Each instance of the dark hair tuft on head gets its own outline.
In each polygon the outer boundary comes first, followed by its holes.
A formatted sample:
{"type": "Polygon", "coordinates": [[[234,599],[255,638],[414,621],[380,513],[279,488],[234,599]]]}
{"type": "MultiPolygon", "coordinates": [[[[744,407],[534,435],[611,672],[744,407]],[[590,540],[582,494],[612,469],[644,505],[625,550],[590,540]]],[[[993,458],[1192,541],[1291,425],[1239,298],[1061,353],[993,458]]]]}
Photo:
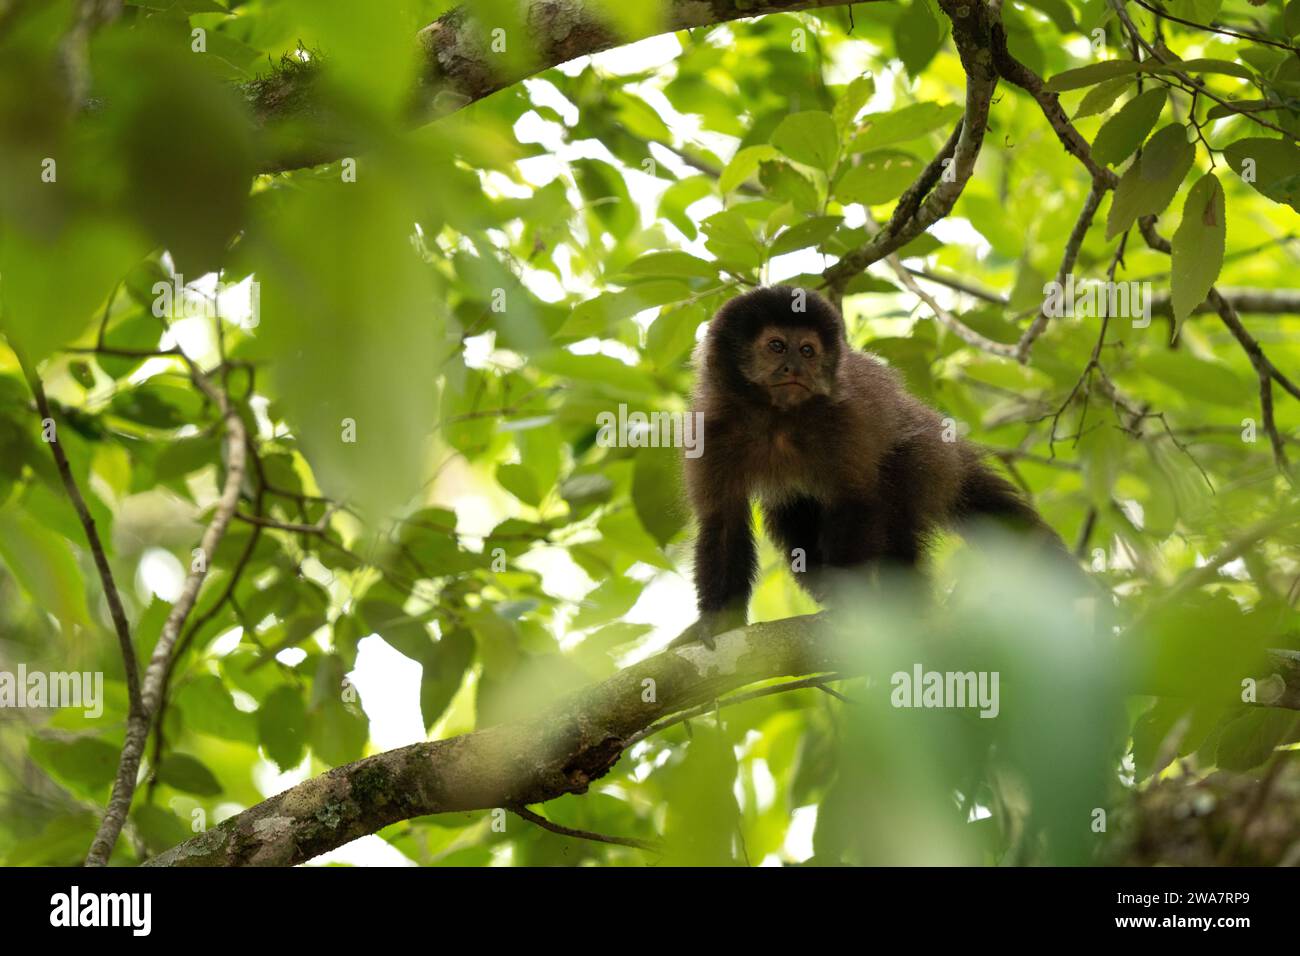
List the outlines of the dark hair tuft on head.
{"type": "Polygon", "coordinates": [[[710,323],[709,335],[735,345],[748,341],[769,325],[812,329],[818,333],[828,349],[833,349],[847,341],[843,319],[831,303],[816,291],[778,285],[754,289],[732,299],[722,306],[710,323]]]}

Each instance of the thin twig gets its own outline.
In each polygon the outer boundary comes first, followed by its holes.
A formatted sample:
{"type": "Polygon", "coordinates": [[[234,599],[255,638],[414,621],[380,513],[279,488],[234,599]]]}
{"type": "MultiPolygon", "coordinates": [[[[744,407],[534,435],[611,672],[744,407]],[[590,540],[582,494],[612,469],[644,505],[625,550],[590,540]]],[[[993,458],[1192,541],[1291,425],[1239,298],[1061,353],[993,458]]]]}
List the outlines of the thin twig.
{"type": "Polygon", "coordinates": [[[43,422],[49,421],[54,427],[49,445],[67,495],[85,533],[109,608],[123,661],[129,704],[128,715],[133,716],[143,713],[139,668],[127,618],[95,521],[77,484],[68,459],[58,436],[59,427],[52,414],[43,385],[35,370],[24,358],[17,345],[11,342],[11,348],[15,353],[35,398],[37,408],[43,422]]]}
{"type": "MultiPolygon", "coordinates": [[[[779,693],[802,689],[827,689],[824,685],[847,678],[837,673],[804,678],[743,693],[698,705],[664,719],[631,735],[624,743],[625,750],[644,739],[676,725],[722,708],[779,693]]],[[[853,702],[842,695],[833,695],[849,703],[853,702]]]]}
{"type": "MultiPolygon", "coordinates": [[[[1063,287],[1074,268],[1081,246],[1094,218],[1106,188],[1101,179],[1094,179],[1086,200],[1066,245],[1056,277],[1057,288],[1063,287]]],[[[1023,364],[1028,362],[1030,350],[1049,322],[1045,303],[1038,311],[1037,315],[1015,348],[1015,357],[1023,364]]]]}
{"type": "Polygon", "coordinates": [[[1150,5],[1143,0],[1133,0],[1137,5],[1158,16],[1183,25],[1207,32],[1218,34],[1290,51],[1294,53],[1300,53],[1300,47],[1291,44],[1270,39],[1261,35],[1241,33],[1225,27],[1199,23],[1181,18],[1162,9],[1158,9],[1150,5]]]}
{"type": "Polygon", "coordinates": [[[1262,119],[1250,112],[1240,109],[1234,104],[1209,91],[1205,83],[1177,69],[1166,53],[1143,38],[1134,25],[1124,5],[1123,0],[1110,0],[1111,6],[1121,20],[1130,30],[1132,35],[1152,59],[1158,60],[1170,73],[1189,88],[1186,92],[1199,92],[1223,108],[1242,116],[1261,126],[1282,134],[1286,139],[1295,142],[1296,136],[1281,127],[1262,119]]]}
{"type": "Polygon", "coordinates": [[[634,838],[613,836],[568,827],[548,820],[521,804],[507,806],[509,810],[525,820],[551,832],[565,836],[595,842],[632,847],[652,852],[662,852],[662,846],[658,843],[634,838]]]}

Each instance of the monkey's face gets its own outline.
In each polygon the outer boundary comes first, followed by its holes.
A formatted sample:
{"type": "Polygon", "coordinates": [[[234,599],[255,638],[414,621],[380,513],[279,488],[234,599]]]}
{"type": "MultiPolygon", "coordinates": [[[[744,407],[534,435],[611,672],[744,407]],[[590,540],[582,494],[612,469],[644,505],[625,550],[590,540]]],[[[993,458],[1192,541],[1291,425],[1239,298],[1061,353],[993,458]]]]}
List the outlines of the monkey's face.
{"type": "Polygon", "coordinates": [[[766,390],[774,406],[793,409],[816,395],[829,395],[834,373],[833,364],[821,338],[814,329],[779,326],[764,327],[753,340],[742,364],[742,371],[748,380],[766,390]]]}

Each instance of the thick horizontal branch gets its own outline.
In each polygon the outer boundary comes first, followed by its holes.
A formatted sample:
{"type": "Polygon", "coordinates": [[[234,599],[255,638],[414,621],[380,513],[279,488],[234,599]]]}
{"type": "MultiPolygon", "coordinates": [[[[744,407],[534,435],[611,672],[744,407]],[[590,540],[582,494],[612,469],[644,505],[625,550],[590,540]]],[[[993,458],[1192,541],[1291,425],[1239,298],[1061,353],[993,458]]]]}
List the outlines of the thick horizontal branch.
{"type": "MultiPolygon", "coordinates": [[[[829,675],[818,679],[795,681],[722,699],[723,704],[802,687],[820,687],[860,666],[859,653],[835,640],[832,627],[820,627],[818,615],[752,625],[717,636],[713,650],[697,642],[667,649],[528,718],[437,741],[419,743],[359,760],[304,782],[246,810],[201,835],[150,860],[150,866],[295,865],[396,822],[423,815],[498,808],[517,809],[568,794],[580,794],[612,768],[624,750],[653,733],[694,715],[727,693],[750,684],[782,677],[829,675]]],[[[1300,665],[1289,652],[1275,652],[1261,704],[1300,710],[1300,665]]],[[[1132,693],[1178,693],[1176,688],[1134,687],[1132,693]]],[[[1116,659],[1117,674],[1128,670],[1116,659]]],[[[644,841],[616,840],[641,846],[644,841]]]]}
{"type": "Polygon", "coordinates": [[[397,821],[428,814],[534,805],[568,793],[582,793],[613,766],[627,745],[659,719],[713,700],[729,691],[763,680],[828,672],[844,664],[809,617],[754,625],[718,636],[712,651],[699,643],[665,650],[534,716],[439,741],[425,742],[368,757],[306,781],[227,820],[202,835],[149,861],[149,865],[295,865],[397,821]]]}
{"type": "MultiPolygon", "coordinates": [[[[1300,315],[1300,290],[1290,289],[1265,289],[1220,287],[1217,294],[1238,312],[1244,313],[1300,315]]],[[[1173,316],[1171,292],[1165,290],[1151,294],[1151,310],[1154,315],[1173,316]]],[[[1193,310],[1193,314],[1217,314],[1219,310],[1211,300],[1207,299],[1193,310]]]]}
{"type": "MultiPolygon", "coordinates": [[[[1219,295],[1240,313],[1264,315],[1300,315],[1300,289],[1274,289],[1218,286],[1219,295]]],[[[991,304],[1006,306],[1011,302],[1008,297],[996,291],[976,285],[964,278],[935,272],[923,268],[907,267],[908,274],[991,304]]],[[[1173,316],[1171,292],[1167,289],[1151,291],[1150,305],[1153,315],[1173,316]]],[[[1217,308],[1208,299],[1192,310],[1193,315],[1217,314],[1217,308]]]]}
{"type": "MultiPolygon", "coordinates": [[[[775,13],[844,6],[849,0],[664,0],[661,19],[644,29],[630,33],[616,31],[602,12],[602,4],[593,0],[519,0],[519,21],[526,25],[524,37],[503,36],[505,49],[515,51],[526,45],[532,57],[504,56],[491,33],[499,25],[476,19],[470,3],[455,8],[418,32],[420,78],[409,109],[412,123],[422,124],[447,115],[533,75],[569,61],[664,33],[775,13]]],[[[262,169],[272,172],[320,164],[345,156],[352,145],[340,137],[322,81],[328,67],[328,50],[322,58],[303,62],[290,59],[270,74],[247,83],[241,92],[268,139],[262,169]]]]}

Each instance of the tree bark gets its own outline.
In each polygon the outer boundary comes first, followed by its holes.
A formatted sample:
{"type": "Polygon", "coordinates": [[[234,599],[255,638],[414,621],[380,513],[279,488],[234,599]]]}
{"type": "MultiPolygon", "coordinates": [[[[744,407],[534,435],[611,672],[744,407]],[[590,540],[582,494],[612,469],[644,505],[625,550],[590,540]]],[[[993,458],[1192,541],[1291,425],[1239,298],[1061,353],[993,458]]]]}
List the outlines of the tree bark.
{"type": "MultiPolygon", "coordinates": [[[[534,55],[526,61],[502,58],[491,51],[490,26],[475,19],[469,4],[455,8],[419,31],[420,75],[409,109],[411,122],[420,125],[449,114],[535,74],[566,62],[659,34],[776,13],[843,6],[850,0],[664,0],[662,20],[654,27],[631,35],[616,32],[601,15],[600,5],[592,0],[521,0],[528,42],[534,55]]],[[[303,62],[288,58],[273,72],[244,85],[242,93],[264,135],[263,172],[276,172],[329,162],[346,154],[350,144],[340,135],[320,83],[329,63],[327,58],[303,62]]],[[[859,4],[886,0],[854,0],[859,4]]]]}
{"type": "Polygon", "coordinates": [[[145,865],[166,866],[295,865],[397,821],[429,814],[535,804],[569,793],[580,794],[612,767],[633,737],[663,717],[715,699],[726,692],[762,680],[832,671],[846,661],[808,616],[755,625],[718,636],[713,651],[698,643],[663,651],[531,718],[490,727],[448,739],[420,743],[368,757],[299,784],[227,820],[203,834],[152,859],[145,865]]]}
{"type": "MultiPolygon", "coordinates": [[[[744,686],[766,680],[832,672],[853,674],[861,655],[835,639],[834,629],[819,627],[820,616],[805,616],[748,626],[719,636],[712,651],[698,643],[667,649],[528,718],[437,741],[422,742],[340,766],[289,789],[226,820],[205,833],[146,862],[148,866],[293,866],[396,822],[422,815],[538,804],[569,793],[581,794],[615,765],[622,752],[662,718],[677,715],[744,686]]],[[[1260,704],[1300,711],[1300,653],[1280,651],[1271,653],[1272,674],[1261,678],[1260,704]]],[[[1172,692],[1167,688],[1132,687],[1130,693],[1172,692]]]]}

